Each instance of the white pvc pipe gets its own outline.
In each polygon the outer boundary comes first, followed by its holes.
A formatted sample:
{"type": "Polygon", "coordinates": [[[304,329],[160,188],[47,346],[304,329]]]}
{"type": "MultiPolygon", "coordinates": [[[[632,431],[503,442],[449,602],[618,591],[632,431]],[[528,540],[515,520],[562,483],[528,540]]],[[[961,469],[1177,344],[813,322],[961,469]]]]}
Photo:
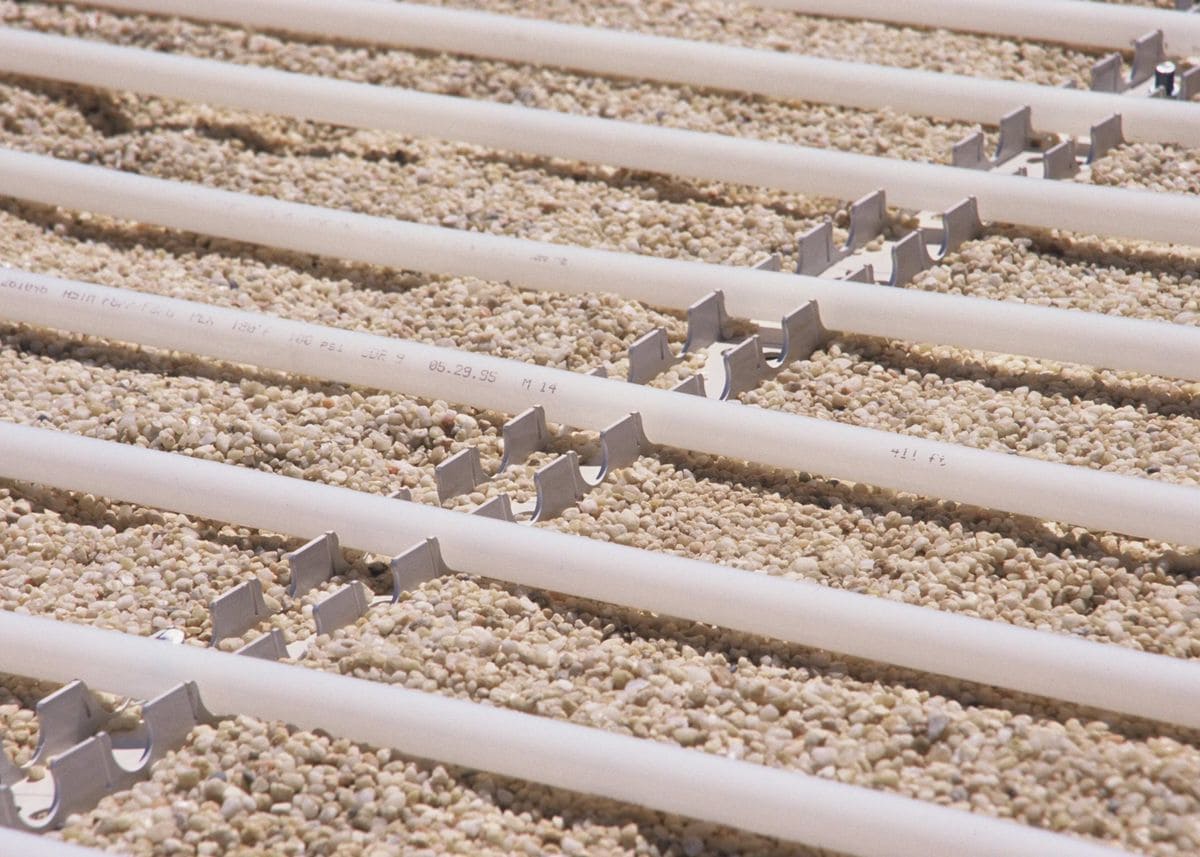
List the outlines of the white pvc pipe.
{"type": "Polygon", "coordinates": [[[510,281],[523,287],[571,293],[611,292],[655,306],[682,310],[714,290],[723,290],[731,315],[752,319],[778,319],[806,300],[818,301],[823,323],[832,330],[1030,356],[1200,381],[1200,328],[975,298],[652,257],[518,239],[405,222],[170,181],[0,148],[0,194],[48,205],[57,205],[267,246],[425,272],[510,281]]]}
{"type": "Polygon", "coordinates": [[[1200,727],[1200,663],[953,613],[589,539],[181,455],[0,421],[0,476],[43,484],[303,538],[332,528],[345,546],[380,555],[395,555],[434,534],[447,564],[453,570],[761,635],[849,655],[1190,727],[1200,727]]]}
{"type": "Polygon", "coordinates": [[[55,80],[210,103],[353,127],[379,129],[463,141],[493,148],[851,200],[884,187],[892,204],[915,209],[944,211],[968,196],[977,196],[981,218],[1018,224],[1156,241],[1200,245],[1200,200],[1194,196],[1043,180],[619,121],[350,82],[0,28],[0,70],[55,80]]]}
{"type": "MultiPolygon", "coordinates": [[[[4,857],[120,857],[116,852],[95,849],[64,842],[58,839],[24,832],[0,826],[0,854],[4,857]]],[[[25,663],[23,670],[14,670],[14,674],[28,674],[29,663],[25,663]]],[[[0,624],[13,614],[0,613],[0,624]]],[[[56,630],[59,623],[46,623],[54,625],[50,630],[56,630]]]]}
{"type": "Polygon", "coordinates": [[[1086,135],[1094,124],[1113,113],[1121,113],[1127,140],[1200,145],[1200,106],[1163,99],[1131,99],[1120,95],[842,61],[581,26],[476,11],[372,0],[341,0],[336,5],[320,0],[209,0],[102,0],[101,5],[118,10],[163,14],[296,33],[563,67],[598,74],[663,81],[780,98],[904,112],[996,125],[1002,115],[1021,105],[1031,105],[1034,125],[1039,130],[1086,135]]]}
{"type": "Polygon", "coordinates": [[[969,854],[979,857],[1010,857],[1015,854],[1052,854],[1064,857],[1101,857],[1126,853],[1097,843],[884,792],[542,717],[341,675],[191,646],[173,646],[142,637],[11,613],[0,613],[0,669],[62,682],[78,678],[101,690],[147,699],[184,680],[195,681],[205,706],[216,712],[248,715],[398,750],[408,755],[487,771],[847,853],[885,857],[934,857],[969,854]]]}
{"type": "Polygon", "coordinates": [[[551,421],[598,431],[636,410],[649,440],[674,447],[849,480],[1002,510],[1182,544],[1200,545],[1200,489],[1011,455],[713,400],[497,358],[216,307],[0,268],[0,318],[247,363],[258,366],[512,413],[540,403],[551,421]]]}
{"type": "Polygon", "coordinates": [[[1171,56],[1200,54],[1200,16],[1162,9],[1087,0],[913,0],[890,2],[884,0],[744,0],[754,5],[831,17],[857,18],[1014,37],[1089,47],[1127,50],[1133,40],[1151,31],[1163,30],[1166,48],[1171,56]]]}

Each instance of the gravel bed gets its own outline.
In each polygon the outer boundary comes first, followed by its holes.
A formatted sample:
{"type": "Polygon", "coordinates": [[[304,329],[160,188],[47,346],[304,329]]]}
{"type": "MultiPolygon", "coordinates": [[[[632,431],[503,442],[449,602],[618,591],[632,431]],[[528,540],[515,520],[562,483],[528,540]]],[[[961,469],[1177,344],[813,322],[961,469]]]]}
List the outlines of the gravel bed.
{"type": "MultiPolygon", "coordinates": [[[[452,574],[372,609],[356,624],[316,639],[300,664],[826,777],[1166,856],[1200,851],[1200,736],[1184,730],[481,579],[452,574]]],[[[1200,552],[662,448],[620,471],[546,528],[1177,657],[1200,658],[1200,552]]],[[[794,236],[830,216],[841,239],[849,222],[840,201],[650,174],[0,76],[0,145],[156,176],[463,229],[745,267],[775,252],[794,265],[794,236]]],[[[787,843],[433,762],[242,716],[199,727],[141,783],[72,818],[56,836],[132,855],[638,854],[805,854],[787,843]]],[[[378,493],[408,487],[419,502],[437,503],[433,467],[461,449],[477,447],[490,474],[500,461],[502,414],[13,324],[0,324],[0,418],[378,493]]],[[[419,274],[289,253],[0,199],[0,258],[6,265],[583,371],[625,372],[628,345],[658,326],[678,349],[687,333],[683,316],[605,294],[528,293],[506,283],[419,274]]],[[[841,335],[741,398],[753,405],[1193,486],[1200,478],[1200,384],[929,345],[841,335]]],[[[979,126],[876,111],[796,104],[459,57],[334,43],[39,2],[0,2],[6,24],[136,46],[502,102],[945,164],[952,144],[979,126]]],[[[297,539],[0,480],[0,607],[144,635],[178,627],[192,646],[211,643],[210,600],[255,576],[274,615],[227,650],[274,626],[291,641],[310,637],[312,602],[349,578],[387,595],[384,558],[351,553],[347,574],[298,600],[288,595],[286,553],[297,539]]],[[[489,2],[462,7],[986,77],[1083,84],[1097,54],[1046,44],[795,15],[720,2],[489,2]]],[[[1196,325],[1200,251],[993,224],[909,287],[1196,325]]],[[[1141,144],[1118,147],[1092,169],[1095,183],[1198,193],[1197,150],[1141,144]]],[[[0,675],[0,748],[23,764],[36,746],[35,702],[54,687],[0,675]]],[[[447,505],[466,508],[504,491],[530,499],[535,468],[566,449],[594,452],[596,435],[555,430],[552,448],[447,505]]],[[[697,368],[694,359],[654,383],[665,386],[697,368]]]]}

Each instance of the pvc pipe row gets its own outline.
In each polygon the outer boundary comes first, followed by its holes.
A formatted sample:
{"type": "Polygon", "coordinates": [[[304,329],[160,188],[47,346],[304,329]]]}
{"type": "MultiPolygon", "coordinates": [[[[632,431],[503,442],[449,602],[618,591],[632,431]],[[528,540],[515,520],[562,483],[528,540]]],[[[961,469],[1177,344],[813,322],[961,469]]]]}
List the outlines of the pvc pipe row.
{"type": "Polygon", "coordinates": [[[137,698],[149,698],[185,679],[195,682],[208,709],[274,720],[471,769],[483,770],[847,853],[893,857],[933,857],[968,853],[980,857],[1009,857],[1014,854],[1053,854],[1065,857],[1100,857],[1127,853],[1092,842],[879,791],[561,721],[318,670],[183,645],[175,646],[141,637],[11,613],[0,613],[0,670],[57,681],[82,679],[91,687],[137,698]]]}
{"type": "MultiPolygon", "coordinates": [[[[774,638],[848,655],[1189,727],[1200,727],[1200,663],[957,614],[590,539],[190,457],[0,421],[0,476],[304,538],[333,529],[346,547],[386,556],[398,554],[432,535],[438,536],[442,557],[452,570],[774,638]]],[[[0,671],[27,657],[19,650],[0,671]]],[[[129,692],[144,696],[147,687],[129,692]]]]}
{"type": "Polygon", "coordinates": [[[724,402],[471,353],[83,283],[0,268],[0,318],[235,361],[262,367],[510,413],[541,404],[551,422],[598,431],[636,410],[649,441],[678,448],[886,487],[1000,510],[1182,544],[1200,545],[1200,489],[935,441],[724,402]]]}
{"type": "Polygon", "coordinates": [[[722,290],[732,316],[776,320],[807,300],[817,300],[823,323],[832,330],[1024,355],[1200,381],[1200,328],[960,296],[629,254],[497,236],[400,221],[165,180],[0,148],[0,194],[34,202],[73,208],[260,245],[418,271],[508,281],[523,287],[570,293],[611,292],[655,306],[682,310],[714,290],[722,290]]]}
{"type": "Polygon", "coordinates": [[[691,85],[785,99],[838,104],[865,109],[889,108],[911,114],[936,116],[993,125],[1013,108],[1029,104],[1036,129],[1087,135],[1094,124],[1113,113],[1121,113],[1127,140],[1200,145],[1200,105],[970,77],[827,59],[552,22],[477,11],[368,0],[343,0],[334,6],[322,0],[209,0],[201,5],[189,0],[105,0],[104,6],[125,11],[148,12],[314,36],[479,56],[517,62],[557,66],[591,73],[691,85]]]}
{"type": "MultiPolygon", "coordinates": [[[[7,857],[120,857],[115,852],[84,847],[46,836],[32,834],[0,826],[0,855],[7,857]]],[[[28,674],[29,664],[25,663],[21,669],[10,670],[14,674],[28,674]]],[[[10,614],[0,612],[0,623],[4,622],[10,614]]],[[[47,630],[56,630],[59,623],[46,623],[56,626],[47,630]]]]}
{"type": "Polygon", "coordinates": [[[852,200],[883,187],[893,205],[942,212],[971,195],[977,196],[981,218],[1023,225],[1182,244],[1200,244],[1200,197],[1051,181],[640,124],[351,82],[0,28],[0,70],[54,80],[202,102],[360,128],[380,129],[467,142],[492,148],[852,200]]]}
{"type": "MultiPolygon", "coordinates": [[[[1163,30],[1166,48],[1171,56],[1200,54],[1200,16],[1150,7],[1081,0],[907,0],[895,4],[876,0],[747,0],[754,5],[831,17],[857,18],[1063,43],[1071,45],[1127,50],[1133,40],[1151,31],[1163,30]]],[[[112,3],[106,1],[104,5],[125,6],[123,0],[112,3]]]]}

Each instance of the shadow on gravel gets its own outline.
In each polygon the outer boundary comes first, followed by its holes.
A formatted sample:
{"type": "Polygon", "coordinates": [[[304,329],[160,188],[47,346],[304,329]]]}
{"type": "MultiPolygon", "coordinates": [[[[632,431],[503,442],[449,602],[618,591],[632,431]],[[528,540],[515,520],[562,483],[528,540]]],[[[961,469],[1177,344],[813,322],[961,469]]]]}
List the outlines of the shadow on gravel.
{"type": "Polygon", "coordinates": [[[1056,364],[1035,362],[1031,357],[1024,360],[1034,368],[1017,371],[990,364],[988,353],[958,350],[955,357],[942,357],[920,352],[910,344],[897,340],[870,340],[864,337],[839,335],[837,340],[845,350],[862,354],[861,358],[901,374],[909,370],[935,375],[948,381],[970,381],[998,392],[1012,391],[1023,387],[1046,396],[1061,396],[1078,405],[1102,404],[1118,408],[1128,406],[1154,414],[1200,419],[1200,401],[1179,388],[1173,380],[1154,376],[1125,379],[1110,373],[1085,381],[1063,377],[1056,364]]]}
{"type": "MultiPolygon", "coordinates": [[[[696,481],[710,481],[751,486],[755,492],[776,494],[783,499],[824,509],[843,507],[862,516],[881,517],[891,512],[944,526],[959,525],[966,537],[975,533],[990,533],[1009,538],[1041,555],[1058,556],[1069,550],[1075,556],[1093,560],[1116,558],[1127,570],[1146,564],[1128,554],[1109,551],[1090,532],[1082,531],[1077,535],[1061,535],[1039,519],[869,486],[865,493],[846,481],[780,469],[767,468],[712,456],[657,447],[654,455],[663,463],[690,472],[696,481]]],[[[1158,552],[1163,558],[1178,555],[1163,545],[1158,552]]],[[[1191,579],[1191,574],[1181,575],[1178,582],[1191,579]]]]}

